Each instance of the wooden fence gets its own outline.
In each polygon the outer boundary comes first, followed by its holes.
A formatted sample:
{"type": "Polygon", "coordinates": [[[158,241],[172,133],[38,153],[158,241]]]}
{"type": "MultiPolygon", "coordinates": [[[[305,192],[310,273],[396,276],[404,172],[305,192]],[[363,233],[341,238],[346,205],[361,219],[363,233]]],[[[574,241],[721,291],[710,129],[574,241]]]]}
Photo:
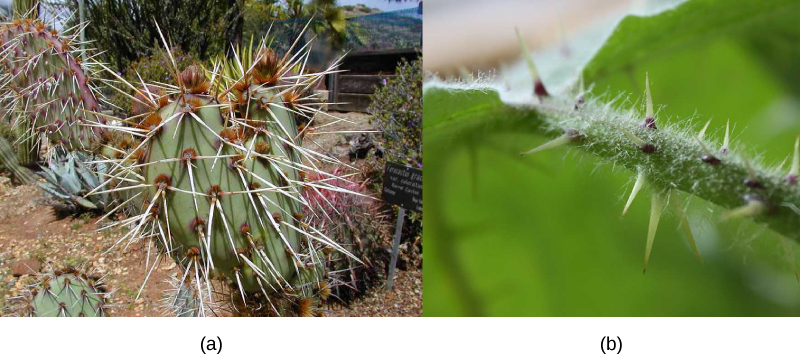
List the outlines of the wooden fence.
{"type": "Polygon", "coordinates": [[[395,75],[371,74],[357,74],[336,73],[331,74],[329,92],[329,110],[347,112],[351,111],[362,112],[366,112],[371,101],[370,96],[374,93],[376,88],[381,86],[384,80],[390,80],[395,75]]]}

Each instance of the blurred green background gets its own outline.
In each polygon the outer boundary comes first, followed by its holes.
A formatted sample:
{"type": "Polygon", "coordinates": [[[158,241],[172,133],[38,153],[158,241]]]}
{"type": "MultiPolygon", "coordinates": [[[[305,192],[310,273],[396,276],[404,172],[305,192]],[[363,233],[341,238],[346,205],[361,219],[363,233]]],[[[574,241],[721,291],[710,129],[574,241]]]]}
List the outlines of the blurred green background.
{"type": "MultiPolygon", "coordinates": [[[[636,175],[574,149],[561,148],[523,157],[517,154],[547,141],[524,127],[498,125],[483,125],[478,130],[424,140],[426,167],[424,184],[428,250],[424,286],[424,316],[800,316],[800,284],[795,278],[790,259],[800,262],[797,242],[784,243],[776,233],[747,221],[719,222],[720,209],[696,198],[691,201],[689,216],[704,263],[699,264],[672,214],[666,213],[660,222],[646,276],[642,272],[650,205],[648,193],[644,189],[623,220],[619,217],[636,175]]],[[[664,19],[670,26],[639,19],[625,19],[612,38],[630,43],[632,38],[650,30],[647,48],[624,48],[624,44],[600,53],[605,59],[593,61],[585,72],[596,93],[633,93],[632,102],[643,92],[645,71],[649,72],[654,103],[662,106],[657,116],[660,122],[692,122],[696,131],[710,118],[714,118],[707,133],[721,141],[727,117],[733,126],[732,146],[777,165],[791,153],[795,137],[800,133],[800,28],[800,6],[791,2],[767,1],[772,7],[755,17],[747,16],[748,6],[762,6],[760,1],[720,1],[689,1],[691,17],[664,19]],[[711,22],[711,29],[694,29],[695,33],[676,34],[699,20],[711,22]],[[721,21],[724,25],[713,28],[716,18],[737,13],[742,19],[721,21]],[[742,11],[717,11],[723,6],[742,6],[742,11]]]]}

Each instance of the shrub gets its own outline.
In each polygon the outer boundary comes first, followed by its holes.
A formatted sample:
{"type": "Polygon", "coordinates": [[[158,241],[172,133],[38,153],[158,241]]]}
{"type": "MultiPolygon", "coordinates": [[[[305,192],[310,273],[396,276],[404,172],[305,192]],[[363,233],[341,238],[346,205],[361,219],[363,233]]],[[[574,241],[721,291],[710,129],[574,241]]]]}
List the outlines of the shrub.
{"type": "MultiPolygon", "coordinates": [[[[382,131],[385,160],[404,164],[421,169],[422,163],[422,58],[412,62],[403,59],[396,70],[395,77],[376,90],[368,110],[372,115],[377,129],[382,131]]],[[[422,213],[410,212],[406,216],[402,235],[404,240],[414,245],[422,238],[422,213]]],[[[382,185],[382,178],[375,171],[376,167],[383,167],[386,162],[368,162],[365,166],[364,175],[369,178],[373,179],[372,186],[380,192],[382,185]]],[[[396,219],[397,215],[396,210],[392,219],[396,219]]]]}
{"type": "MultiPolygon", "coordinates": [[[[240,0],[208,1],[204,0],[181,0],[169,1],[147,0],[86,0],[85,5],[86,18],[88,22],[86,29],[86,39],[94,41],[95,47],[103,49],[106,53],[101,57],[118,71],[123,71],[132,62],[144,56],[154,54],[152,44],[161,41],[156,23],[174,46],[196,54],[200,59],[208,60],[217,53],[229,51],[231,43],[238,44],[242,35],[244,1],[240,0]]],[[[64,3],[70,11],[78,14],[78,0],[69,0],[64,3]]]]}
{"type": "Polygon", "coordinates": [[[396,69],[395,78],[387,81],[385,85],[377,89],[372,97],[372,102],[367,110],[373,115],[377,129],[381,130],[385,144],[385,150],[388,160],[406,164],[422,169],[422,58],[410,63],[404,59],[396,69]]]}

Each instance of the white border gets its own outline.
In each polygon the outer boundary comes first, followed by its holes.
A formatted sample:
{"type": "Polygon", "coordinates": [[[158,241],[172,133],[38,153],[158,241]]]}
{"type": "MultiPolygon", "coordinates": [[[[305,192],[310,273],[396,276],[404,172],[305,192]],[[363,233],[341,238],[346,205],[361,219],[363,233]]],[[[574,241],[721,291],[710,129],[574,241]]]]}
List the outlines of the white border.
{"type": "Polygon", "coordinates": [[[3,355],[201,355],[200,344],[202,336],[219,336],[222,340],[222,355],[352,355],[602,355],[600,344],[604,336],[621,337],[623,347],[620,355],[800,355],[799,318],[324,318],[320,319],[276,318],[1,318],[0,323],[0,341],[3,355]]]}

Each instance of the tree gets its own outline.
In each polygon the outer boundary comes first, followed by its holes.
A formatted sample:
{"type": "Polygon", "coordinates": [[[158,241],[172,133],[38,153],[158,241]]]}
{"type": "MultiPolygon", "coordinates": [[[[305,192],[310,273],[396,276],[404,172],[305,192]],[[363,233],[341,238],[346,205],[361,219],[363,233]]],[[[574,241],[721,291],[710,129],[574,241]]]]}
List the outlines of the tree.
{"type": "MultiPolygon", "coordinates": [[[[313,17],[309,30],[319,36],[324,36],[335,48],[342,49],[346,39],[346,14],[343,8],[334,0],[313,0],[308,3],[303,0],[248,0],[246,5],[247,11],[247,17],[246,32],[258,36],[265,30],[264,25],[268,26],[272,21],[295,20],[286,25],[290,30],[292,40],[299,35],[309,19],[313,17]]],[[[300,46],[304,43],[301,39],[300,46]]]]}
{"type": "MultiPolygon", "coordinates": [[[[106,51],[106,60],[112,63],[122,73],[129,64],[142,56],[152,54],[160,38],[156,23],[172,44],[205,60],[219,52],[228,52],[232,44],[236,45],[241,42],[244,22],[244,0],[85,0],[85,9],[89,23],[86,32],[87,40],[94,40],[94,46],[106,51]]],[[[68,7],[75,12],[78,8],[78,0],[68,0],[68,7]]]]}
{"type": "Polygon", "coordinates": [[[338,5],[336,0],[312,0],[309,7],[309,14],[313,15],[315,19],[312,23],[313,32],[319,35],[326,34],[333,46],[342,50],[346,39],[346,26],[347,22],[345,16],[344,10],[338,5]]]}

